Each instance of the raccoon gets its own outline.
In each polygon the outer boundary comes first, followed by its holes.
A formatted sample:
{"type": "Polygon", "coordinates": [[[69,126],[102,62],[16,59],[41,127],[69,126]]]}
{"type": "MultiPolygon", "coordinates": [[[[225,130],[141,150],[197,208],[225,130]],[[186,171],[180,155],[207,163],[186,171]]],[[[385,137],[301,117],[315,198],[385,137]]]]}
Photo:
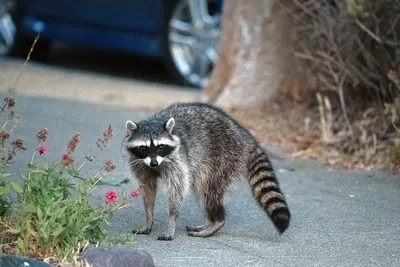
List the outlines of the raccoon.
{"type": "Polygon", "coordinates": [[[156,192],[159,180],[165,182],[168,188],[168,225],[166,234],[158,237],[158,240],[173,240],[177,221],[183,201],[189,191],[193,190],[204,212],[208,222],[200,226],[186,226],[186,231],[189,236],[200,237],[208,237],[213,235],[223,227],[225,222],[224,194],[231,185],[238,181],[245,180],[249,183],[252,194],[259,204],[269,216],[280,235],[288,228],[291,215],[284,195],[281,190],[270,161],[265,152],[254,137],[245,128],[219,108],[204,103],[178,103],[169,106],[147,119],[139,122],[126,121],[126,134],[122,145],[124,154],[132,173],[138,180],[146,214],[146,221],[143,228],[134,232],[138,234],[149,234],[152,230],[156,192]]]}

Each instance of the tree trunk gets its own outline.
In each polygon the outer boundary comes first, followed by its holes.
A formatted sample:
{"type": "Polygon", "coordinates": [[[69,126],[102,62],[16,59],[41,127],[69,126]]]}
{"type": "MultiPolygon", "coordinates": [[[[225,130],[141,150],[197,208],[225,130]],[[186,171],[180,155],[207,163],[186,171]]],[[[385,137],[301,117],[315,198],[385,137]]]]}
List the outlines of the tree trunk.
{"type": "Polygon", "coordinates": [[[203,90],[202,100],[216,105],[225,106],[246,106],[261,103],[273,96],[280,86],[283,78],[283,70],[285,66],[283,58],[284,53],[282,48],[284,43],[283,24],[275,13],[273,0],[230,0],[224,2],[222,18],[222,34],[220,42],[220,58],[211,74],[209,82],[203,90]]]}

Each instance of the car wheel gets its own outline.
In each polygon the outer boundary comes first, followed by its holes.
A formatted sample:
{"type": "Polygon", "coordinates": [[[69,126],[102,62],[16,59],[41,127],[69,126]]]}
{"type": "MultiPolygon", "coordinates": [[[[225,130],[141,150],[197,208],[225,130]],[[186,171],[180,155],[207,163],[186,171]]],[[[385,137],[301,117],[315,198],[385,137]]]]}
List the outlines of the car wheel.
{"type": "Polygon", "coordinates": [[[17,31],[16,27],[15,18],[12,12],[14,8],[13,2],[9,1],[0,0],[0,56],[6,55],[10,54],[13,49],[15,42],[16,35],[17,31]]]}
{"type": "Polygon", "coordinates": [[[221,13],[215,1],[207,0],[179,0],[171,2],[167,8],[166,34],[165,47],[167,67],[180,84],[187,85],[200,88],[205,86],[212,68],[219,58],[217,46],[221,31],[220,23],[221,17],[221,13]]]}
{"type": "MultiPolygon", "coordinates": [[[[20,31],[19,22],[19,16],[16,1],[12,0],[0,0],[0,56],[15,56],[26,57],[30,50],[35,38],[23,36],[20,31]]],[[[50,40],[42,38],[39,38],[31,55],[32,59],[36,59],[41,60],[47,58],[48,52],[50,48],[50,40]]]]}

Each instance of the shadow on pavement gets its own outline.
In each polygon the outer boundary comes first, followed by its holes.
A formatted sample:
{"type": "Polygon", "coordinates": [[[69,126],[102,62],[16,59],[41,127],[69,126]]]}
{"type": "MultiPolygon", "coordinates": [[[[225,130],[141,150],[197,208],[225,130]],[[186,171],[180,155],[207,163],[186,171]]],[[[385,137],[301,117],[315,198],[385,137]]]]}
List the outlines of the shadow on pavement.
{"type": "Polygon", "coordinates": [[[52,46],[48,59],[43,62],[45,64],[51,66],[63,67],[73,69],[84,70],[118,77],[172,85],[177,86],[177,84],[170,75],[164,66],[161,59],[147,57],[115,51],[89,47],[73,44],[67,44],[59,42],[55,42],[52,46]]]}

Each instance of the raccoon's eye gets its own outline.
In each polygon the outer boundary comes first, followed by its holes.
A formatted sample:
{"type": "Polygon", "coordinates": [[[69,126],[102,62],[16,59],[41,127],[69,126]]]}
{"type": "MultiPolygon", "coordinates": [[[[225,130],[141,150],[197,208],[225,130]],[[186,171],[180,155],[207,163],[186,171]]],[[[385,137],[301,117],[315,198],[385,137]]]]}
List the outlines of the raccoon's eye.
{"type": "Polygon", "coordinates": [[[147,151],[148,149],[148,147],[146,146],[142,146],[139,148],[143,151],[147,151]]]}
{"type": "Polygon", "coordinates": [[[165,147],[163,145],[159,145],[158,148],[160,150],[161,150],[165,147]]]}

